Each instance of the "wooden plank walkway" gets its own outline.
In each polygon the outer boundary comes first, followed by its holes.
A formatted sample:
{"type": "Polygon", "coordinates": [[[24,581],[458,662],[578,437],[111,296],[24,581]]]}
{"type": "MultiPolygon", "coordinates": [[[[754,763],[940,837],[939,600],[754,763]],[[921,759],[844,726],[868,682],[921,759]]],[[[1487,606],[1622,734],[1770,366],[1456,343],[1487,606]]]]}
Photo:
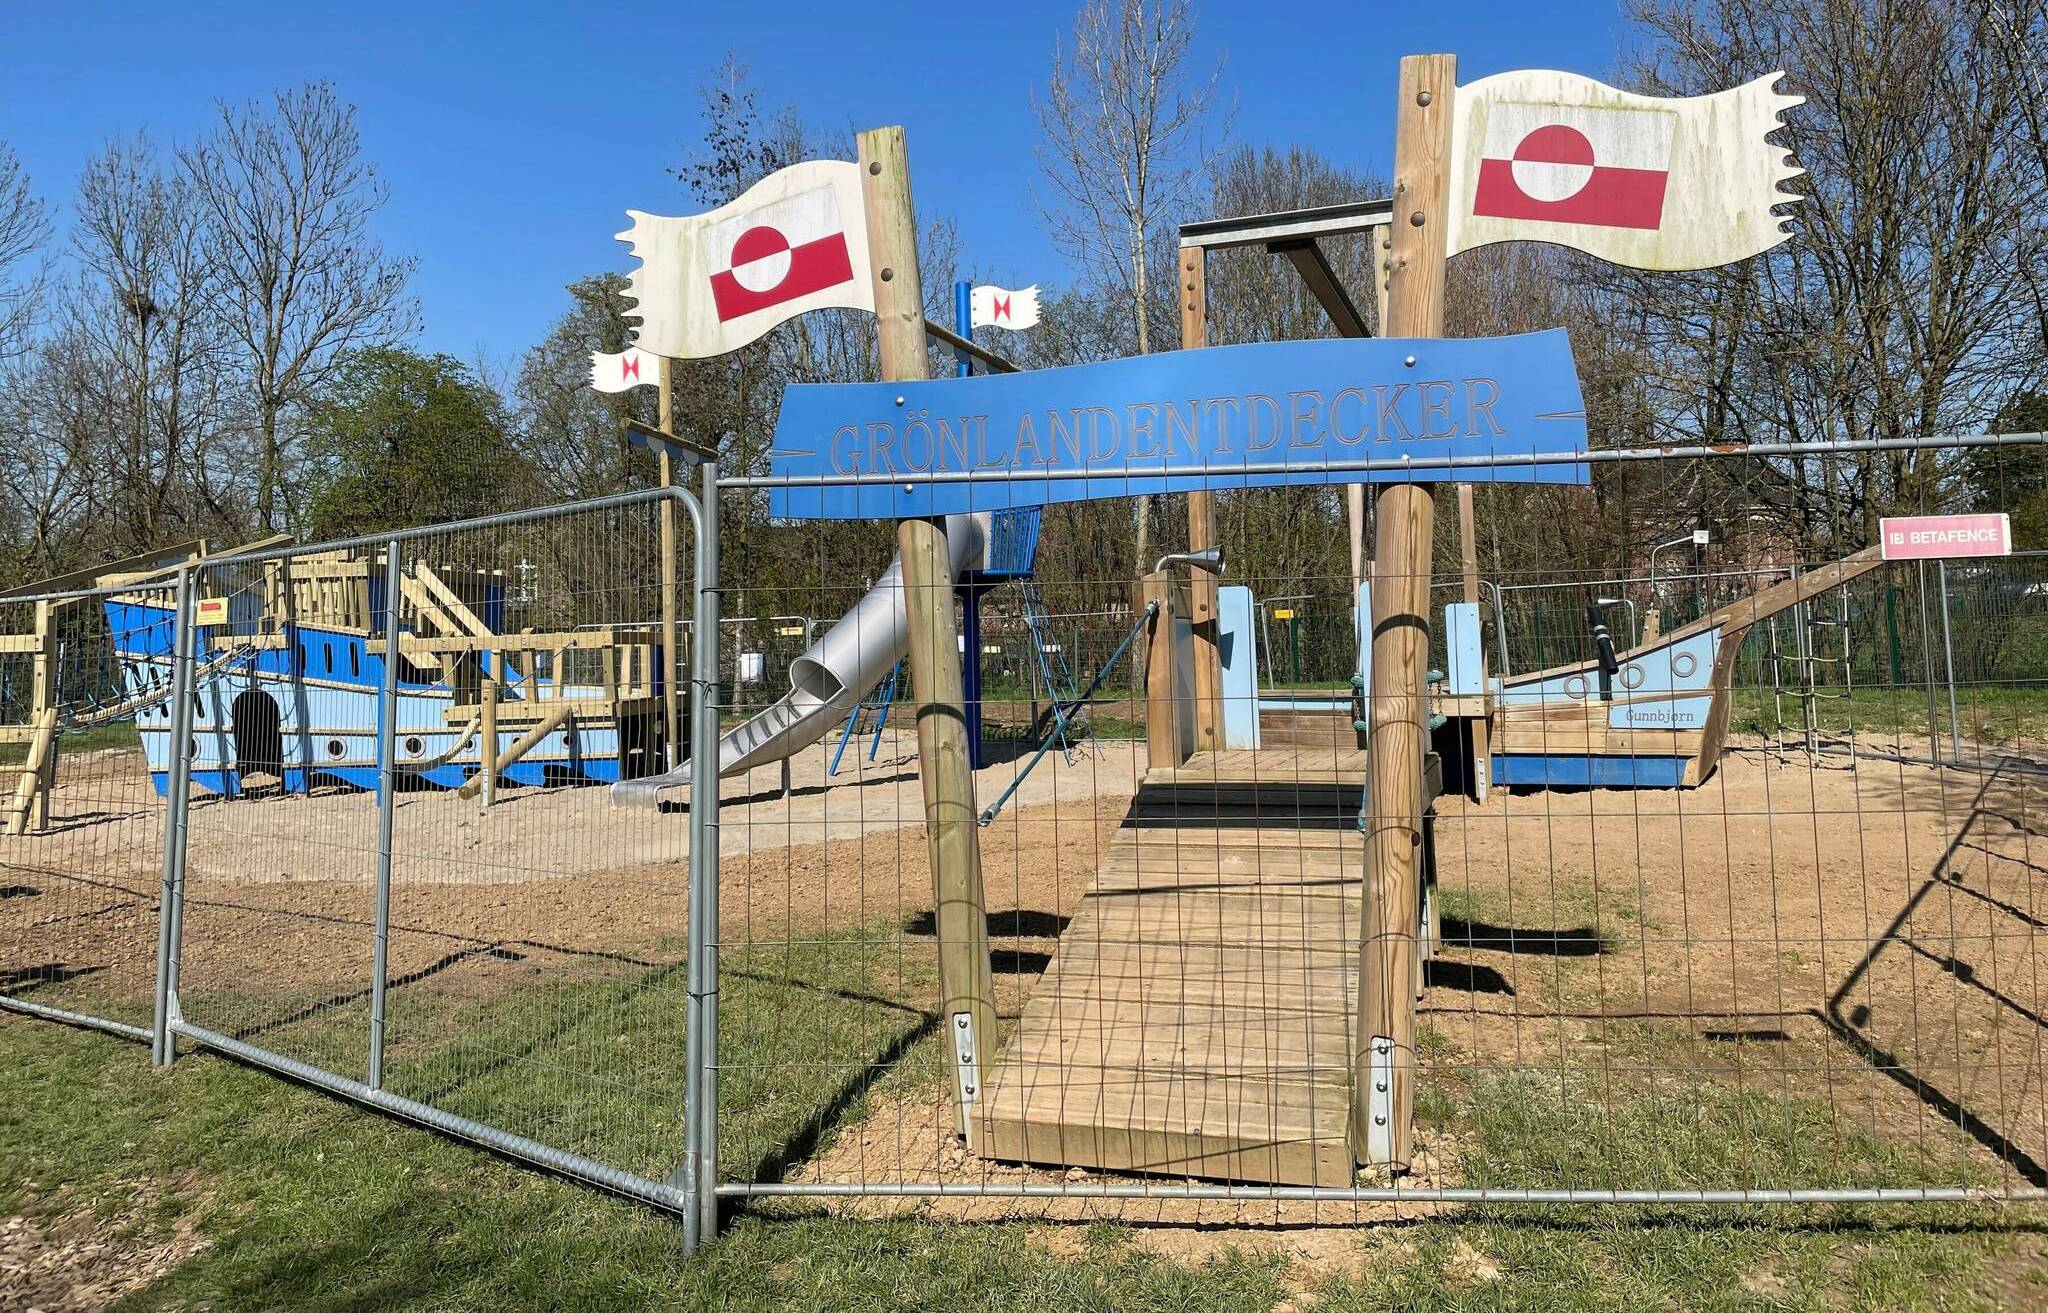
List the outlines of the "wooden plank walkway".
{"type": "Polygon", "coordinates": [[[1347,1129],[1364,846],[1356,825],[1364,784],[1364,752],[1322,747],[1197,755],[1180,768],[1150,771],[990,1078],[977,1126],[982,1153],[996,1159],[1219,1179],[1341,1187],[1354,1179],[1347,1129]]]}

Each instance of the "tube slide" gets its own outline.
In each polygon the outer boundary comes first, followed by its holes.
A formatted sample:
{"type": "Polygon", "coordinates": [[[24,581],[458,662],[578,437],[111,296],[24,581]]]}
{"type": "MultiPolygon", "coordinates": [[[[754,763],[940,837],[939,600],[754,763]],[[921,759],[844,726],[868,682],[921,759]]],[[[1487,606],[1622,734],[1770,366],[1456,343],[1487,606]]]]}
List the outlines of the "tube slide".
{"type": "MultiPolygon", "coordinates": [[[[781,699],[723,736],[720,743],[719,774],[726,777],[790,757],[844,721],[855,705],[908,651],[908,626],[899,556],[855,606],[790,665],[791,690],[781,699]]],[[[944,521],[954,577],[980,565],[985,552],[988,516],[984,514],[949,514],[944,521]]],[[[661,790],[690,784],[693,763],[687,762],[668,773],[613,784],[613,803],[653,807],[661,790]]]]}

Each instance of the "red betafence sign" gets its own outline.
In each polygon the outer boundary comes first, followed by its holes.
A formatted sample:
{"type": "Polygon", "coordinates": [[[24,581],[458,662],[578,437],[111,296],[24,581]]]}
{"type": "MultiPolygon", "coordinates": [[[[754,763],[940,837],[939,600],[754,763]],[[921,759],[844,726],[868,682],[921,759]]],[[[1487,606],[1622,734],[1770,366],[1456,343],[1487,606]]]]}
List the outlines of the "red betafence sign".
{"type": "Polygon", "coordinates": [[[1933,516],[1886,517],[1881,521],[1880,536],[1883,558],[1889,560],[2008,556],[2012,552],[2009,516],[2003,512],[1933,516]]]}

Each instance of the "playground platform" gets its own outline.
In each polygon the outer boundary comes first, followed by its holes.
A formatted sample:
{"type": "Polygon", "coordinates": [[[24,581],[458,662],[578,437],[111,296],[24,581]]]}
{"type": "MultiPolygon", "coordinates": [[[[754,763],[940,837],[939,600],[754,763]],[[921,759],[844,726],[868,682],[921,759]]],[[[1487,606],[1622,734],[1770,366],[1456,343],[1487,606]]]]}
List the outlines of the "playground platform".
{"type": "Polygon", "coordinates": [[[1365,751],[1329,745],[1195,754],[1179,767],[1150,770],[990,1077],[979,1123],[981,1153],[992,1158],[1180,1176],[1322,1186],[1350,1185],[1354,1160],[1347,1133],[1365,852],[1357,823],[1365,782],[1365,751]]]}

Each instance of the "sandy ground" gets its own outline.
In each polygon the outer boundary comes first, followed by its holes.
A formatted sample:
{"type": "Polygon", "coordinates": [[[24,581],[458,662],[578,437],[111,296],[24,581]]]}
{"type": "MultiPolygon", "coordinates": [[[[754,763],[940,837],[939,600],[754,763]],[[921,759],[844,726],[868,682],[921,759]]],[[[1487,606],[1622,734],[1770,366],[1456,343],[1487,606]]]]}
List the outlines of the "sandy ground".
{"type": "MultiPolygon", "coordinates": [[[[1744,744],[1696,791],[1499,794],[1483,806],[1444,798],[1436,834],[1444,939],[1422,1002],[1424,1090],[1503,1070],[1659,1089],[1710,1075],[1765,1100],[1818,1100],[1842,1146],[1860,1134],[1940,1160],[1965,1151],[1990,1184],[2037,1184],[2048,1161],[2043,1019],[2048,1017],[2048,778],[2010,766],[1945,770],[1866,754],[1854,770],[1744,744]]],[[[392,972],[461,998],[543,974],[679,961],[684,920],[687,813],[614,810],[604,790],[513,790],[487,815],[447,794],[407,794],[395,812],[392,972]]],[[[287,999],[340,997],[366,980],[377,813],[360,794],[196,804],[191,813],[185,976],[188,991],[237,985],[272,1009],[287,999]]],[[[905,735],[827,783],[822,748],[800,758],[786,798],[772,769],[728,784],[721,819],[721,911],[726,957],[875,926],[928,946],[931,887],[912,744],[905,735]]],[[[49,834],[0,839],[0,980],[55,1002],[148,997],[162,826],[134,753],[67,759],[49,834]]],[[[1044,764],[982,842],[1001,1011],[1014,1016],[1083,893],[1143,771],[1143,748],[1112,744],[1044,764]]],[[[947,1107],[927,1090],[876,1087],[864,1116],[798,1169],[802,1180],[1069,1180],[1068,1174],[981,1163],[952,1142],[947,1107]]],[[[1307,1205],[946,1201],[899,1205],[944,1216],[1100,1216],[1201,1226],[1369,1220],[1398,1210],[1307,1205]]],[[[1430,1129],[1422,1181],[1457,1183],[1458,1139],[1430,1129]]],[[[1013,776],[1015,763],[993,764],[978,779],[984,807],[1013,776]]],[[[1574,1163],[1561,1145],[1559,1178],[1599,1184],[1598,1163],[1574,1163]]],[[[1784,1185],[1760,1162],[1750,1184],[1784,1185]]]]}

